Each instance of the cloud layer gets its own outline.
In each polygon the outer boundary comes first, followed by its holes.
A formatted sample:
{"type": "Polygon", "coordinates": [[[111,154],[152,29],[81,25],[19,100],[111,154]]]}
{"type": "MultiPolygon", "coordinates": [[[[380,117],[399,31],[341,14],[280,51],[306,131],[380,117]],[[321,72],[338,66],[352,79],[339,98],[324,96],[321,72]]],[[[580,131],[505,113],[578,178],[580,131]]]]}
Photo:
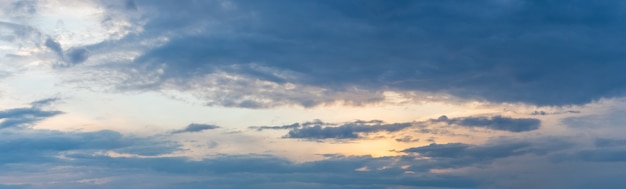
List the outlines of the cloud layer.
{"type": "Polygon", "coordinates": [[[449,1],[427,2],[404,1],[400,2],[370,1],[320,1],[310,2],[264,1],[253,2],[227,1],[182,2],[175,5],[167,2],[139,1],[132,3],[138,9],[110,11],[134,14],[138,10],[145,18],[144,32],[91,47],[95,53],[102,53],[107,47],[163,38],[168,39],[159,45],[142,47],[140,55],[127,64],[132,68],[157,75],[149,79],[127,72],[119,72],[127,77],[125,89],[157,90],[167,88],[195,91],[209,100],[221,99],[211,104],[228,106],[261,107],[294,103],[307,106],[339,100],[363,103],[382,100],[380,94],[358,100],[341,94],[352,93],[354,88],[373,94],[383,90],[420,91],[450,94],[458,97],[499,102],[520,102],[539,105],[557,105],[584,104],[598,99],[623,95],[626,78],[622,76],[624,54],[619,46],[620,30],[625,22],[620,11],[623,6],[619,1],[591,2],[552,1],[548,2],[498,1],[485,0],[471,3],[461,3],[449,1]],[[212,81],[219,90],[202,90],[194,85],[209,85],[212,81]],[[219,89],[230,91],[221,94],[219,89]],[[186,14],[174,14],[183,10],[186,14]],[[594,64],[593,71],[587,68],[594,64]]]}

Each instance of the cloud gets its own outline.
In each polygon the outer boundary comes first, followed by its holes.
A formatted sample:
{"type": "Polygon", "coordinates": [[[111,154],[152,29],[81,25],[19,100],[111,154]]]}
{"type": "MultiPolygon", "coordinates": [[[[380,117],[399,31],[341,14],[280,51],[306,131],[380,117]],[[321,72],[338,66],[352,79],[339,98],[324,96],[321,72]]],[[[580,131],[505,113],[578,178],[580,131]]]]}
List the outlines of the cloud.
{"type": "Polygon", "coordinates": [[[3,13],[0,13],[1,16],[9,17],[10,19],[15,20],[27,20],[31,18],[37,14],[38,12],[37,2],[34,0],[25,0],[21,1],[14,1],[8,5],[3,5],[3,13]]]}
{"type": "Polygon", "coordinates": [[[450,169],[469,168],[477,166],[487,166],[501,161],[513,159],[521,159],[525,160],[532,159],[540,159],[539,162],[548,162],[564,153],[566,153],[578,147],[573,142],[564,138],[544,137],[533,139],[519,139],[505,138],[493,139],[481,144],[453,143],[440,144],[434,143],[428,145],[404,149],[399,151],[407,154],[408,157],[422,159],[426,158],[430,160],[429,163],[416,163],[408,170],[421,171],[436,169],[450,169]]]}
{"type": "MultiPolygon", "coordinates": [[[[613,163],[620,162],[618,151],[604,152],[575,152],[572,157],[580,157],[582,161],[564,161],[554,164],[542,165],[554,155],[580,148],[564,138],[502,138],[488,141],[483,144],[452,143],[444,144],[433,144],[404,149],[398,156],[377,157],[365,156],[325,155],[323,159],[305,162],[295,162],[271,155],[255,154],[244,154],[236,155],[220,154],[200,159],[191,160],[186,157],[172,155],[173,152],[179,151],[181,146],[162,137],[153,136],[139,137],[122,134],[114,131],[74,132],[28,129],[2,129],[0,135],[3,139],[0,143],[0,150],[6,153],[0,159],[1,176],[6,179],[22,177],[28,179],[23,186],[37,186],[75,188],[114,188],[122,186],[137,188],[204,188],[208,187],[231,188],[242,188],[264,186],[275,188],[292,188],[296,186],[304,188],[383,188],[387,187],[428,188],[487,188],[503,184],[510,187],[512,182],[507,179],[514,175],[516,179],[533,179],[534,174],[527,174],[526,170],[514,166],[520,165],[531,168],[541,164],[542,169],[550,167],[549,171],[541,173],[541,178],[561,179],[562,174],[573,174],[575,185],[589,184],[599,179],[594,177],[578,177],[583,173],[572,171],[561,172],[558,164],[568,163],[566,167],[576,167],[585,166],[588,171],[608,170],[601,168],[588,167],[590,163],[599,162],[623,168],[613,163]],[[131,153],[151,157],[131,156],[117,157],[105,152],[131,153]],[[39,177],[29,177],[33,172],[37,172],[39,177]],[[90,180],[95,182],[74,182],[78,180],[90,180]],[[148,183],[136,180],[153,180],[148,183]],[[92,170],[84,173],[85,168],[92,170]]],[[[605,178],[611,178],[621,174],[623,169],[604,173],[605,178]]],[[[361,121],[356,123],[376,125],[380,121],[361,121]]],[[[537,187],[542,188],[552,183],[537,182],[537,187]]]]}
{"type": "MultiPolygon", "coordinates": [[[[362,139],[364,135],[371,133],[382,132],[397,132],[409,128],[415,128],[417,133],[426,134],[445,135],[454,136],[458,135],[446,128],[442,128],[436,125],[438,123],[447,123],[445,124],[466,127],[477,127],[495,130],[514,132],[526,132],[538,129],[541,123],[539,119],[525,118],[512,118],[499,116],[487,117],[469,117],[449,118],[446,116],[442,116],[437,119],[432,119],[425,121],[420,121],[396,123],[385,123],[379,120],[363,121],[358,121],[343,123],[326,123],[320,120],[316,120],[311,122],[295,123],[287,125],[275,126],[251,126],[250,129],[255,129],[258,131],[269,130],[290,130],[283,138],[318,139],[362,139]]],[[[419,141],[419,139],[413,139],[412,136],[406,136],[395,140],[398,142],[404,142],[406,143],[419,141]]]]}
{"type": "Polygon", "coordinates": [[[173,131],[172,134],[187,133],[200,132],[205,130],[209,130],[221,128],[219,126],[206,124],[202,124],[192,123],[193,124],[189,124],[186,128],[179,130],[173,131]]]}
{"type": "Polygon", "coordinates": [[[529,152],[524,150],[524,148],[529,147],[530,143],[516,143],[498,144],[490,146],[476,146],[460,143],[436,144],[431,144],[427,146],[418,147],[402,150],[402,152],[413,153],[419,153],[421,156],[435,158],[451,158],[449,159],[458,158],[468,158],[488,161],[495,158],[500,158],[523,154],[529,152]]]}
{"type": "Polygon", "coordinates": [[[36,123],[47,118],[55,116],[63,113],[64,112],[53,110],[44,110],[40,108],[52,102],[57,100],[55,99],[44,99],[31,103],[32,107],[26,108],[17,108],[5,110],[0,111],[0,119],[2,119],[2,122],[0,122],[0,129],[3,128],[27,127],[31,126],[36,123]]]}
{"type": "Polygon", "coordinates": [[[386,124],[378,120],[374,120],[370,121],[357,121],[340,124],[335,124],[325,123],[320,121],[308,122],[301,124],[297,123],[289,125],[279,126],[250,127],[258,130],[269,129],[291,129],[284,138],[316,139],[354,139],[361,138],[360,134],[365,134],[384,131],[387,132],[396,132],[412,126],[414,123],[400,123],[386,124]]]}
{"type": "Polygon", "coordinates": [[[63,50],[60,43],[51,38],[47,38],[49,39],[46,39],[45,43],[44,43],[46,47],[47,47],[51,50],[60,58],[64,58],[63,51],[63,50]]]}
{"type": "Polygon", "coordinates": [[[626,152],[622,149],[595,149],[593,150],[587,150],[581,151],[576,154],[580,160],[592,162],[626,162],[626,152]]]}
{"type": "Polygon", "coordinates": [[[43,35],[40,31],[33,27],[28,25],[20,24],[12,22],[8,22],[0,21],[0,31],[2,31],[2,34],[0,34],[0,40],[10,42],[19,45],[29,44],[30,45],[38,43],[41,39],[43,35]]]}
{"type": "Polygon", "coordinates": [[[67,132],[47,130],[23,129],[18,130],[12,129],[5,129],[0,132],[3,140],[0,144],[0,150],[4,151],[7,155],[0,157],[0,164],[13,163],[40,163],[65,161],[58,156],[65,154],[86,155],[104,151],[114,151],[119,153],[152,156],[171,153],[180,149],[177,143],[148,138],[125,136],[118,132],[109,130],[105,130],[90,132],[67,132]]]}
{"type": "Polygon", "coordinates": [[[455,118],[451,119],[446,116],[442,116],[437,119],[431,121],[435,123],[440,122],[449,124],[453,124],[466,127],[479,127],[491,129],[495,130],[499,130],[513,132],[525,132],[539,129],[541,122],[539,119],[527,118],[514,118],[498,116],[488,117],[467,117],[455,118]]]}
{"type": "Polygon", "coordinates": [[[66,52],[65,59],[71,63],[73,64],[77,64],[85,62],[89,57],[89,51],[85,48],[71,48],[66,52]]]}
{"type": "Polygon", "coordinates": [[[50,105],[60,100],[59,98],[45,98],[47,99],[36,100],[38,101],[31,102],[31,106],[37,108],[45,107],[50,105]]]}
{"type": "Polygon", "coordinates": [[[414,138],[411,136],[405,136],[401,138],[396,138],[395,141],[400,142],[407,143],[418,142],[421,140],[418,138],[414,138]]]}
{"type": "Polygon", "coordinates": [[[596,147],[611,147],[626,146],[626,139],[618,139],[602,138],[598,138],[596,139],[595,139],[594,143],[596,147]]]}
{"type": "Polygon", "coordinates": [[[161,39],[168,39],[155,45],[137,47],[140,55],[127,64],[142,73],[161,73],[148,81],[152,87],[128,86],[128,80],[141,81],[142,74],[132,74],[125,70],[117,70],[121,74],[130,74],[131,78],[119,81],[116,85],[127,86],[127,90],[155,90],[170,89],[195,91],[213,105],[263,108],[288,104],[299,104],[307,107],[337,101],[351,101],[355,105],[383,100],[380,96],[353,100],[344,94],[354,87],[372,94],[385,90],[404,91],[419,91],[448,94],[467,99],[487,100],[493,102],[519,102],[540,105],[558,105],[585,104],[601,98],[624,96],[626,77],[618,70],[623,70],[624,50],[618,47],[622,39],[620,31],[626,22],[620,11],[624,5],[617,1],[592,2],[559,0],[546,2],[506,3],[499,1],[483,1],[472,3],[405,1],[400,2],[372,1],[365,3],[354,1],[337,2],[327,1],[306,2],[268,1],[230,1],[226,3],[215,1],[172,3],[164,1],[153,2],[135,1],[132,12],[123,6],[110,12],[134,14],[139,10],[144,19],[135,24],[143,26],[143,32],[117,40],[105,41],[110,46],[122,46],[161,39]],[[233,77],[219,77],[215,80],[224,79],[215,91],[174,86],[215,86],[201,78],[224,74],[244,79],[230,82],[233,77]],[[293,90],[286,86],[324,91],[321,95],[310,90],[293,90]],[[272,85],[274,90],[261,90],[272,85]],[[182,11],[186,14],[175,14],[182,11]]]}
{"type": "Polygon", "coordinates": [[[300,123],[294,123],[289,125],[275,126],[252,126],[248,127],[251,129],[255,129],[258,131],[267,130],[265,129],[274,130],[293,129],[297,129],[297,128],[313,126],[318,125],[333,125],[329,123],[325,123],[320,120],[313,120],[315,121],[300,123]]]}
{"type": "Polygon", "coordinates": [[[49,48],[51,50],[57,55],[59,59],[65,63],[63,63],[58,64],[61,66],[68,66],[77,64],[82,63],[88,59],[89,57],[89,52],[86,48],[82,47],[77,47],[71,48],[64,52],[64,51],[60,43],[51,38],[47,38],[45,42],[45,46],[49,48]]]}
{"type": "Polygon", "coordinates": [[[541,110],[543,111],[534,111],[530,114],[533,115],[550,115],[567,114],[577,114],[582,112],[574,110],[562,111],[552,112],[548,112],[541,110]]]}

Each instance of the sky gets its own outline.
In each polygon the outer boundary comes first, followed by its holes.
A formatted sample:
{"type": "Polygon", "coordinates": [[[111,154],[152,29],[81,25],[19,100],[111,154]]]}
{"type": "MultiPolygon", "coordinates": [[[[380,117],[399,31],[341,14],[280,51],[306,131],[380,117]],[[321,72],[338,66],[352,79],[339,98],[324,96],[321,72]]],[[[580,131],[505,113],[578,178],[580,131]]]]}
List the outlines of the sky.
{"type": "Polygon", "coordinates": [[[549,188],[626,188],[626,93],[626,2],[615,0],[595,1],[573,0],[482,0],[472,1],[444,0],[179,0],[0,0],[0,189],[67,188],[71,189],[158,188],[302,188],[450,189],[549,188]]]}

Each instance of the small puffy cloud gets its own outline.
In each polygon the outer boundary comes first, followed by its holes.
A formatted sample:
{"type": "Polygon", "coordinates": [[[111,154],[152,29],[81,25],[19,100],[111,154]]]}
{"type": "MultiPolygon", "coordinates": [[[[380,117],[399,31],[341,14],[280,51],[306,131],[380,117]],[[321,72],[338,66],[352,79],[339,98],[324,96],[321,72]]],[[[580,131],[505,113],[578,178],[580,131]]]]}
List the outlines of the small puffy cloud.
{"type": "Polygon", "coordinates": [[[498,130],[513,132],[525,132],[529,131],[536,130],[540,127],[541,123],[540,119],[528,118],[513,118],[500,116],[486,117],[467,117],[453,118],[451,119],[446,116],[442,116],[437,119],[430,120],[435,123],[439,122],[461,126],[466,127],[477,127],[498,130]]]}
{"type": "Polygon", "coordinates": [[[219,126],[207,124],[203,124],[191,123],[193,124],[189,124],[186,128],[179,130],[173,131],[172,134],[187,133],[200,132],[205,130],[209,130],[221,128],[219,126]]]}

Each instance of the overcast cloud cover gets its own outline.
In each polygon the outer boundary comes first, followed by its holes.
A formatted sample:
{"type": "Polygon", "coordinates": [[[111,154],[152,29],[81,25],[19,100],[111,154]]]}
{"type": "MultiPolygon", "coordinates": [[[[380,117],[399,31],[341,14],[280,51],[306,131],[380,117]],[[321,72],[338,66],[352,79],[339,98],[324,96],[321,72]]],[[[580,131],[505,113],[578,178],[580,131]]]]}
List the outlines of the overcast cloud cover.
{"type": "Polygon", "coordinates": [[[571,0],[489,0],[467,1],[443,0],[205,0],[199,1],[187,0],[0,0],[0,188],[353,188],[625,188],[626,148],[626,74],[626,3],[617,0],[595,1],[571,0]]]}

